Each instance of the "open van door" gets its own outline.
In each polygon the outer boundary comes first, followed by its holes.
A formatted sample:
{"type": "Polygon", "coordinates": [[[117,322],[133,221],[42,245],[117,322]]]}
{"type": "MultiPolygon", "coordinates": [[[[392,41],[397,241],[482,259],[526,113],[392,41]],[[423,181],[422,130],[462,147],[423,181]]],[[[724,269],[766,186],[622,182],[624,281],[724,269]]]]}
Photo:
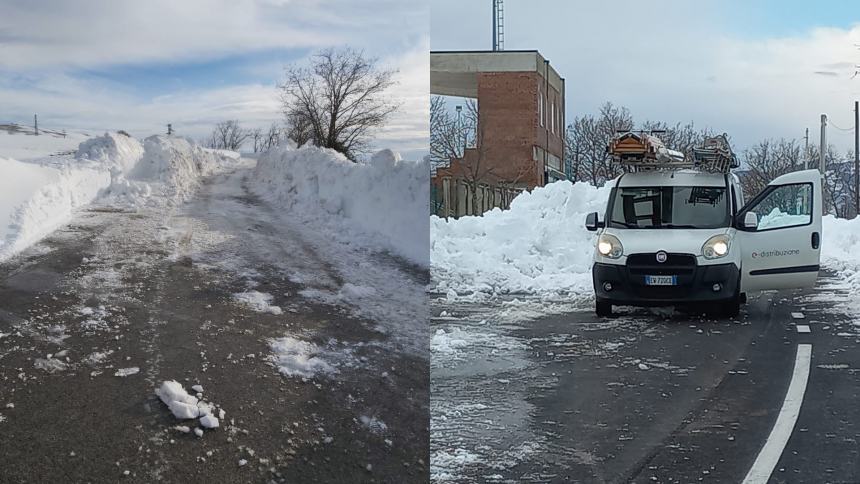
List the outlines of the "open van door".
{"type": "Polygon", "coordinates": [[[817,170],[804,170],[783,175],[772,181],[767,187],[740,210],[735,220],[736,236],[741,252],[741,291],[746,292],[762,290],[813,287],[819,272],[822,226],[822,204],[821,173],[817,170]]]}

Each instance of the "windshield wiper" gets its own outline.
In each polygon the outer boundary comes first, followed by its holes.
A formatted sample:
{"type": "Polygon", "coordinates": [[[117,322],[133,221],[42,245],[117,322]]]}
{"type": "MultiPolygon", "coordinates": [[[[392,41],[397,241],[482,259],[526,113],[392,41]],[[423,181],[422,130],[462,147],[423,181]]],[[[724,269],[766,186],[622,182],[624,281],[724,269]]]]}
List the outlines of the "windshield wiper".
{"type": "Polygon", "coordinates": [[[610,222],[616,224],[622,225],[626,228],[642,228],[637,225],[638,224],[624,222],[615,220],[611,220],[610,222]]]}
{"type": "Polygon", "coordinates": [[[665,228],[679,228],[690,229],[694,229],[698,228],[697,226],[689,224],[662,224],[658,227],[665,228]]]}

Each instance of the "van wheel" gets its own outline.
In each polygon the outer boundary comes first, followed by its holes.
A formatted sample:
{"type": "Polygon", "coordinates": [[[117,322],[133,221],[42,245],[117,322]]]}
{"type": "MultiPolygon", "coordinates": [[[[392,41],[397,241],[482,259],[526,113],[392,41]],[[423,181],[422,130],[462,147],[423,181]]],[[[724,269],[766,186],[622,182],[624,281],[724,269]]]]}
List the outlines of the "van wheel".
{"type": "Polygon", "coordinates": [[[595,310],[597,317],[612,317],[612,304],[608,301],[600,299],[596,299],[595,310]]]}
{"type": "Polygon", "coordinates": [[[741,302],[741,298],[737,295],[732,298],[719,305],[721,308],[721,316],[729,318],[735,318],[739,316],[741,302]]]}

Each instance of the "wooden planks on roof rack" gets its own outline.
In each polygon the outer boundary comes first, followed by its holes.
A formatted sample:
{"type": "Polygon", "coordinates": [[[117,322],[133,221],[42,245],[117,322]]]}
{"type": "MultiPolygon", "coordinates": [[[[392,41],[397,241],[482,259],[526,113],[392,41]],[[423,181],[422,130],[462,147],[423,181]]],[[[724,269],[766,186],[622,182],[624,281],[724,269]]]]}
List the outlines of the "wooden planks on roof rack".
{"type": "Polygon", "coordinates": [[[693,159],[689,159],[681,152],[667,148],[660,138],[648,133],[630,131],[616,136],[607,147],[607,151],[612,157],[614,161],[623,165],[630,170],[646,170],[692,168],[714,173],[728,173],[731,169],[739,166],[737,158],[732,151],[726,134],[705,138],[702,145],[693,150],[693,159]]]}

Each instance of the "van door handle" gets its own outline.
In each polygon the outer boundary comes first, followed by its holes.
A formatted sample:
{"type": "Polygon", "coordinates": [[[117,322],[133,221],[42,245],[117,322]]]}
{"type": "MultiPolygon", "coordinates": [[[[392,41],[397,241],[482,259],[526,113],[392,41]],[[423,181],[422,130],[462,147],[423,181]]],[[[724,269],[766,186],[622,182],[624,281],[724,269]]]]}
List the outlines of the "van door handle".
{"type": "Polygon", "coordinates": [[[818,232],[813,232],[811,238],[811,244],[813,249],[818,249],[820,244],[820,236],[818,232]]]}

